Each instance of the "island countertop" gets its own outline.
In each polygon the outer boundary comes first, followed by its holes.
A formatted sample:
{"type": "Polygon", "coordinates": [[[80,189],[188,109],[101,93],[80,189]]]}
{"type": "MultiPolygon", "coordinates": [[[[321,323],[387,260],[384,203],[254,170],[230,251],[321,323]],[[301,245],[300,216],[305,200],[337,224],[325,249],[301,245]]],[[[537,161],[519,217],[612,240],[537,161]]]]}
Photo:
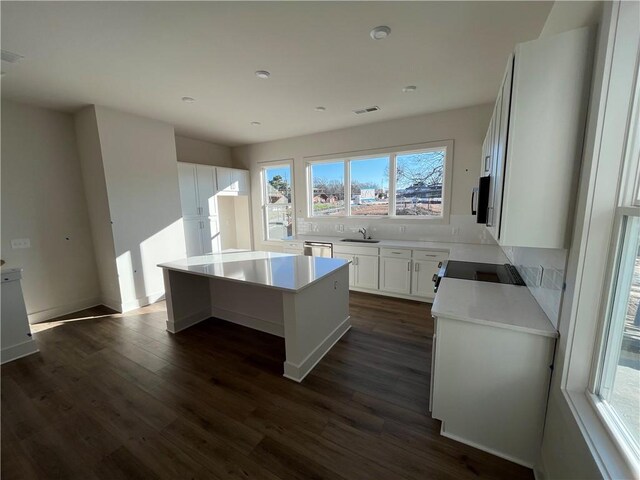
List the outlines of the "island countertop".
{"type": "Polygon", "coordinates": [[[346,268],[349,262],[343,259],[305,256],[259,251],[249,251],[206,255],[186,258],[157,265],[165,269],[208,277],[262,286],[274,289],[295,292],[302,290],[329,274],[341,268],[346,268]]]}

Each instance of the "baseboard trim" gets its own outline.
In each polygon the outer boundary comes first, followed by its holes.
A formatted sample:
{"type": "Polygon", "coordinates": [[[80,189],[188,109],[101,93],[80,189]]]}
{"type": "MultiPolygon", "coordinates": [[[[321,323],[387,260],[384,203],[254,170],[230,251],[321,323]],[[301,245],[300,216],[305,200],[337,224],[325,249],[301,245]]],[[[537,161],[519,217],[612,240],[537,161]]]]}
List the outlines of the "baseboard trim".
{"type": "Polygon", "coordinates": [[[178,321],[167,320],[166,325],[169,332],[174,334],[186,329],[211,317],[211,312],[207,309],[192,314],[185,318],[178,321]]]}
{"type": "Polygon", "coordinates": [[[213,306],[210,313],[210,316],[257,330],[280,337],[284,337],[284,325],[270,322],[247,315],[213,306]]]}
{"type": "Polygon", "coordinates": [[[123,313],[143,307],[164,299],[165,293],[164,291],[160,291],[151,294],[147,296],[144,296],[128,302],[122,303],[119,311],[123,313]]]}
{"type": "Polygon", "coordinates": [[[1,350],[0,355],[0,363],[3,364],[38,352],[39,350],[35,341],[32,337],[26,341],[19,344],[8,347],[1,350]]]}
{"type": "Polygon", "coordinates": [[[98,297],[94,297],[55,307],[28,314],[28,319],[30,324],[34,324],[42,322],[64,315],[103,304],[102,299],[98,297]]]}
{"type": "Polygon", "coordinates": [[[512,462],[525,467],[532,469],[534,468],[534,465],[521,459],[508,455],[496,450],[490,448],[478,443],[474,442],[450,433],[445,431],[445,423],[446,422],[442,421],[440,434],[443,436],[478,449],[512,462]]]}
{"type": "Polygon", "coordinates": [[[348,316],[298,365],[287,361],[284,362],[284,377],[290,379],[299,383],[303,381],[304,379],[319,362],[333,347],[351,327],[350,316],[348,316]]]}

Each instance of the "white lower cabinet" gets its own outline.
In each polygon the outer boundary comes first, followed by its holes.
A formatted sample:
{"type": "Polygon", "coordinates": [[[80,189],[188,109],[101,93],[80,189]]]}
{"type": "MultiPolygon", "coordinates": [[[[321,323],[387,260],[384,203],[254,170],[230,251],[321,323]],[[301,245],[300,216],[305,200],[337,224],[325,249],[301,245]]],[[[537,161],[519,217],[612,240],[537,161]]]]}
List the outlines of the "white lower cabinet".
{"type": "Polygon", "coordinates": [[[555,338],[532,333],[443,317],[438,317],[435,325],[430,402],[433,418],[443,421],[440,434],[531,468],[538,458],[541,445],[547,399],[555,342],[555,338]]]}
{"type": "Polygon", "coordinates": [[[355,262],[354,274],[355,278],[354,282],[354,286],[361,288],[372,289],[378,289],[379,271],[379,256],[356,255],[354,258],[355,262]]]}
{"type": "Polygon", "coordinates": [[[408,295],[411,293],[411,268],[412,262],[410,258],[380,257],[380,290],[388,292],[403,294],[408,295]]]}
{"type": "Polygon", "coordinates": [[[353,287],[378,290],[379,266],[379,257],[370,255],[358,255],[343,253],[334,253],[334,257],[351,261],[349,268],[349,285],[353,287]]]}
{"type": "Polygon", "coordinates": [[[355,286],[355,256],[351,254],[345,253],[334,253],[334,258],[338,258],[346,260],[350,262],[349,267],[349,286],[351,287],[355,286]]]}
{"type": "Polygon", "coordinates": [[[218,253],[221,251],[220,242],[220,232],[217,219],[213,217],[208,219],[197,218],[193,219],[183,219],[183,224],[185,236],[186,253],[188,257],[208,254],[213,253],[218,253]]]}
{"type": "Polygon", "coordinates": [[[334,257],[350,260],[350,288],[374,293],[378,292],[385,295],[420,300],[432,300],[435,296],[434,290],[433,276],[438,273],[441,263],[448,258],[448,252],[400,248],[378,248],[366,246],[356,246],[334,245],[334,257]]]}

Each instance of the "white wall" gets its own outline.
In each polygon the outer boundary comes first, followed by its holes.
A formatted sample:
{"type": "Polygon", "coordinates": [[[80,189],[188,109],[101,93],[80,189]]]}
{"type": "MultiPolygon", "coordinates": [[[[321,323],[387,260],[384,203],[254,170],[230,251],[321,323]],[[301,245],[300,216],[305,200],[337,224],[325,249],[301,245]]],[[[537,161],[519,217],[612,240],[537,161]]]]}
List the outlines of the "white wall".
{"type": "Polygon", "coordinates": [[[100,283],[101,303],[115,309],[119,309],[121,295],[119,286],[114,243],[103,162],[95,109],[93,106],[84,109],[75,115],[75,124],[78,150],[91,227],[96,262],[100,283]]]}
{"type": "Polygon", "coordinates": [[[175,140],[177,157],[177,161],[191,163],[228,167],[232,167],[231,152],[230,147],[215,144],[182,136],[176,135],[175,140]]]}
{"type": "Polygon", "coordinates": [[[102,272],[110,285],[117,281],[119,292],[114,308],[125,311],[153,302],[164,294],[162,273],[156,264],[184,257],[185,250],[178,185],[174,127],[165,123],[94,105],[77,114],[79,144],[90,146],[81,150],[84,165],[88,168],[85,177],[87,188],[98,184],[97,192],[89,194],[92,200],[89,204],[91,214],[102,227],[94,231],[106,246],[111,235],[113,239],[113,257],[109,260],[108,253],[99,267],[107,266],[108,270],[102,272]],[[106,193],[101,191],[100,182],[93,179],[93,175],[99,176],[103,175],[106,193]],[[116,279],[112,269],[113,261],[117,268],[116,279]],[[103,228],[109,221],[110,229],[103,228]]]}
{"type": "Polygon", "coordinates": [[[80,172],[73,119],[71,115],[2,100],[2,122],[1,237],[2,258],[7,262],[6,267],[24,267],[22,283],[26,305],[31,321],[41,321],[100,303],[100,292],[83,184],[80,172]],[[11,249],[11,239],[29,238],[32,246],[28,249],[11,249]]]}
{"type": "Polygon", "coordinates": [[[454,140],[454,148],[451,207],[451,225],[429,226],[415,222],[405,222],[409,226],[402,238],[429,239],[447,241],[490,241],[482,228],[476,226],[470,214],[470,202],[471,190],[477,183],[480,172],[481,147],[492,111],[492,105],[482,105],[467,108],[376,123],[355,127],[251,145],[231,148],[235,167],[251,169],[252,182],[252,206],[255,243],[256,249],[264,248],[260,200],[261,186],[259,180],[260,162],[294,159],[294,186],[298,233],[316,232],[322,234],[336,233],[334,225],[339,223],[356,230],[360,226],[368,226],[378,237],[385,238],[399,234],[399,223],[383,219],[314,219],[310,222],[304,221],[306,207],[305,157],[332,154],[338,155],[356,151],[415,144],[441,140],[454,140]],[[452,235],[452,226],[458,229],[456,234],[452,235]]]}

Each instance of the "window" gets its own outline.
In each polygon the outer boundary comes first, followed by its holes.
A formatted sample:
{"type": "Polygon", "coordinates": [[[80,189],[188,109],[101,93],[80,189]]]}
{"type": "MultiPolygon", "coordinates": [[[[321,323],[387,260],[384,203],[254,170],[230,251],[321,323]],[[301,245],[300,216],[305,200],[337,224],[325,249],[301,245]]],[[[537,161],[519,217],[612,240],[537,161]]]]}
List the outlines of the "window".
{"type": "Polygon", "coordinates": [[[350,196],[351,200],[350,205],[351,215],[356,216],[384,216],[389,214],[389,163],[390,159],[387,155],[386,157],[356,160],[349,161],[350,171],[350,179],[351,187],[350,196]]]}
{"type": "Polygon", "coordinates": [[[281,240],[293,234],[294,215],[293,200],[293,192],[292,169],[291,164],[279,164],[263,167],[262,172],[264,224],[265,228],[264,236],[265,240],[281,240]]]}
{"type": "Polygon", "coordinates": [[[339,160],[331,159],[308,162],[309,192],[309,215],[314,217],[333,216],[345,216],[360,217],[364,216],[433,219],[448,219],[447,195],[449,191],[450,177],[452,142],[438,145],[424,145],[419,149],[389,151],[367,156],[357,156],[339,160]]]}
{"type": "MultiPolygon", "coordinates": [[[[624,215],[620,219],[620,237],[607,314],[602,353],[600,361],[600,377],[595,393],[602,402],[608,418],[620,435],[632,449],[636,457],[640,459],[640,216],[624,215]]],[[[624,211],[640,215],[635,208],[624,211]]]]}
{"type": "Polygon", "coordinates": [[[312,187],[311,191],[314,216],[326,216],[343,215],[345,210],[344,171],[344,164],[341,160],[340,162],[324,162],[311,165],[311,183],[312,187]]]}
{"type": "Polygon", "coordinates": [[[443,182],[445,165],[446,149],[443,148],[421,152],[415,152],[396,156],[396,205],[395,214],[401,216],[412,215],[417,216],[440,217],[443,213],[443,182]]]}

